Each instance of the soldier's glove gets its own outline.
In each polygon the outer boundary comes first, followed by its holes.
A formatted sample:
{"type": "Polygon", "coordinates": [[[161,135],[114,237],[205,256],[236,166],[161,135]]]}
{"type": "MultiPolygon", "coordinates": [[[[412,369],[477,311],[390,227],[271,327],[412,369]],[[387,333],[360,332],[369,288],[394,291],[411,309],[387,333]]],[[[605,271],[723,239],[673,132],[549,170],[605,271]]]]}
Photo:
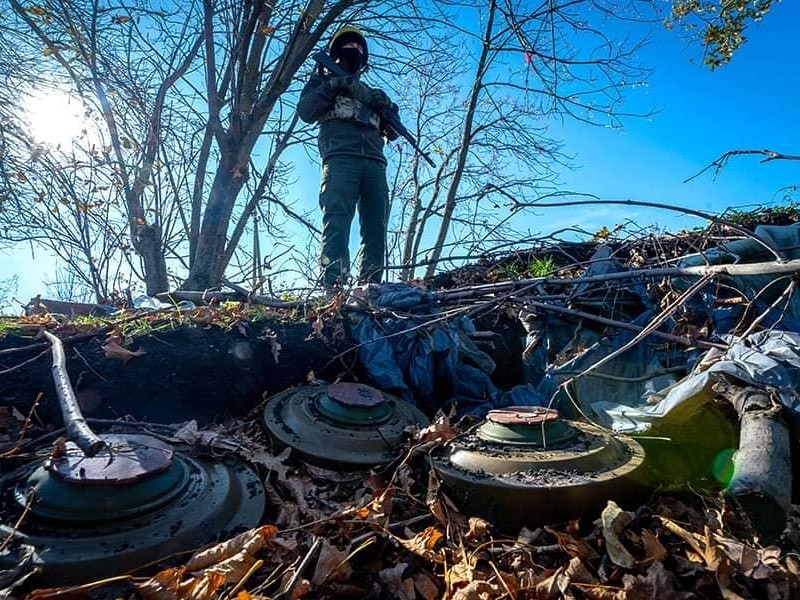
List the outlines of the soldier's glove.
{"type": "Polygon", "coordinates": [[[359,85],[354,76],[332,76],[329,81],[330,88],[335,92],[347,91],[352,92],[359,85]]]}
{"type": "MultiPolygon", "coordinates": [[[[381,119],[381,130],[382,132],[390,142],[399,138],[399,134],[393,129],[388,124],[385,119],[381,119]]],[[[384,109],[383,113],[384,117],[397,117],[399,109],[398,105],[394,103],[390,103],[390,105],[384,109]]]]}
{"type": "Polygon", "coordinates": [[[399,138],[399,134],[393,129],[389,125],[384,125],[383,129],[383,133],[386,137],[389,142],[391,142],[399,138]]]}
{"type": "Polygon", "coordinates": [[[392,106],[392,103],[386,93],[379,89],[367,88],[360,99],[371,108],[376,111],[380,112],[392,106]]]}

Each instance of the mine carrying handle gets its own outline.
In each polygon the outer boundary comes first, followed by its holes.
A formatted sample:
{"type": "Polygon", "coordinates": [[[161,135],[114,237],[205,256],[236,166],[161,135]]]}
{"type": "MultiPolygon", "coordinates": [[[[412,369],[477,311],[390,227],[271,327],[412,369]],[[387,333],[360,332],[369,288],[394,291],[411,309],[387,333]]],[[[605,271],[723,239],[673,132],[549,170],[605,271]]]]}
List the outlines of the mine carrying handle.
{"type": "MultiPolygon", "coordinates": [[[[436,165],[429,155],[420,148],[416,140],[395,115],[391,111],[386,111],[379,115],[389,127],[407,140],[411,144],[415,151],[423,157],[435,169],[436,165]]],[[[352,76],[333,60],[327,52],[323,51],[319,51],[311,56],[313,59],[333,74],[337,76],[346,77],[352,76]]]]}

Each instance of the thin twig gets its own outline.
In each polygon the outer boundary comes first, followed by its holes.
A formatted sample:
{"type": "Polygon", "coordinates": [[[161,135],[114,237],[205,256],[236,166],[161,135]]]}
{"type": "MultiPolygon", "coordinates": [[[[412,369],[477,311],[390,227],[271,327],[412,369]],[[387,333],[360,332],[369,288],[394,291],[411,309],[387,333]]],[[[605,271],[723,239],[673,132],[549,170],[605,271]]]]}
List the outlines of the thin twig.
{"type": "Polygon", "coordinates": [[[732,150],[725,152],[698,172],[685,180],[684,183],[688,183],[714,167],[714,176],[716,176],[726,165],[730,158],[735,156],[750,155],[759,155],[766,156],[760,162],[761,164],[777,160],[781,160],[800,161],[800,155],[789,155],[767,149],[748,149],[744,150],[732,150]]]}
{"type": "MultiPolygon", "coordinates": [[[[585,312],[523,298],[519,300],[526,305],[548,311],[574,316],[593,321],[609,326],[641,333],[645,328],[633,324],[604,317],[585,312]]],[[[712,342],[700,339],[694,339],[671,334],[654,330],[648,334],[662,339],[689,347],[697,346],[710,348],[727,349],[727,345],[712,342]]]]}
{"type": "Polygon", "coordinates": [[[507,291],[539,284],[554,286],[569,286],[581,283],[593,283],[642,278],[650,279],[667,277],[721,275],[744,276],[793,273],[800,272],[800,259],[783,262],[772,261],[757,263],[713,265],[702,265],[683,267],[640,269],[575,278],[564,278],[542,277],[460,288],[439,292],[433,292],[434,298],[441,303],[450,303],[471,297],[507,291]]]}
{"type": "Polygon", "coordinates": [[[630,200],[623,200],[598,199],[594,200],[580,200],[556,202],[539,202],[521,203],[515,200],[512,210],[518,210],[525,207],[542,208],[561,207],[587,205],[619,205],[648,207],[677,212],[702,218],[727,227],[756,242],[772,254],[778,261],[786,261],[781,249],[776,249],[758,235],[736,223],[706,212],[689,208],[654,202],[630,200]]]}
{"type": "Polygon", "coordinates": [[[230,591],[227,596],[225,600],[230,600],[236,597],[236,596],[250,578],[256,572],[264,565],[264,561],[262,559],[258,559],[230,591]]]}
{"type": "Polygon", "coordinates": [[[26,516],[32,505],[36,496],[35,490],[32,486],[28,491],[24,508],[22,512],[12,527],[11,530],[0,545],[0,553],[2,553],[15,536],[19,527],[26,516]]]}
{"type": "MultiPolygon", "coordinates": [[[[91,366],[83,355],[79,352],[77,348],[73,348],[74,353],[78,356],[92,373],[99,379],[106,382],[106,378],[101,375],[91,366]]],[[[156,336],[151,336],[154,337],[156,336]]]]}
{"type": "Polygon", "coordinates": [[[795,287],[795,280],[790,278],[788,285],[784,290],[765,311],[757,317],[741,335],[742,339],[748,337],[755,329],[769,314],[773,310],[780,304],[782,300],[786,299],[787,307],[795,287]]]}
{"type": "Polygon", "coordinates": [[[491,566],[494,571],[496,576],[502,585],[505,590],[505,592],[512,600],[516,600],[517,596],[509,587],[507,583],[495,564],[494,561],[489,561],[489,565],[491,566]]]}
{"type": "Polygon", "coordinates": [[[50,348],[45,348],[39,354],[34,357],[7,369],[0,371],[0,376],[14,372],[26,366],[35,362],[50,352],[50,348]]]}
{"type": "Polygon", "coordinates": [[[697,281],[669,306],[657,316],[645,327],[627,343],[602,358],[585,369],[579,374],[572,377],[563,382],[562,386],[565,386],[575,381],[579,378],[599,368],[631,348],[648,335],[652,334],[670,315],[687,301],[698,291],[704,287],[710,280],[712,276],[709,275],[697,281]]]}
{"type": "Polygon", "coordinates": [[[0,454],[0,458],[6,458],[13,455],[23,444],[28,427],[29,427],[38,404],[44,396],[40,391],[36,397],[24,421],[17,440],[15,444],[11,449],[7,450],[0,454]]]}
{"type": "Polygon", "coordinates": [[[278,600],[287,597],[291,597],[292,592],[298,583],[300,578],[305,570],[306,570],[318,551],[322,543],[323,539],[313,535],[313,543],[295,571],[292,577],[285,587],[275,598],[278,600]]]}

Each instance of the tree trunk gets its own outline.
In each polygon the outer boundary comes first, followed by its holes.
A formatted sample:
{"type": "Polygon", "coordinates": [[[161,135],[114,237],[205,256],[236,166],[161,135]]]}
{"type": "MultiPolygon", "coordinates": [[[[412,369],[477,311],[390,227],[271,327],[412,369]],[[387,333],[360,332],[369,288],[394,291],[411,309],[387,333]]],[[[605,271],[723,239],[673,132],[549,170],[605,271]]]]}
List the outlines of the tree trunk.
{"type": "Polygon", "coordinates": [[[169,290],[169,283],[167,277],[167,270],[165,257],[162,248],[161,232],[157,226],[152,224],[136,226],[133,243],[135,249],[143,260],[146,289],[147,295],[152,296],[169,290]]]}
{"type": "Polygon", "coordinates": [[[235,165],[231,159],[223,157],[214,179],[192,262],[190,272],[182,288],[190,290],[204,290],[220,284],[226,265],[226,254],[227,234],[235,201],[247,178],[246,168],[235,165]]]}
{"type": "Polygon", "coordinates": [[[485,30],[482,49],[478,61],[463,128],[461,142],[458,152],[456,165],[451,183],[447,193],[443,215],[436,241],[429,256],[430,263],[427,268],[425,274],[426,279],[432,278],[441,256],[443,247],[449,232],[457,201],[457,195],[462,179],[472,141],[475,113],[481,91],[483,87],[483,79],[491,48],[493,26],[496,10],[496,2],[492,0],[489,6],[489,13],[485,30]]]}
{"type": "Polygon", "coordinates": [[[715,391],[724,395],[735,407],[739,415],[741,423],[739,447],[734,456],[734,473],[724,495],[744,510],[762,539],[768,541],[776,539],[785,528],[791,503],[792,471],[789,429],[783,415],[783,408],[772,399],[768,392],[732,380],[715,384],[715,391]]]}

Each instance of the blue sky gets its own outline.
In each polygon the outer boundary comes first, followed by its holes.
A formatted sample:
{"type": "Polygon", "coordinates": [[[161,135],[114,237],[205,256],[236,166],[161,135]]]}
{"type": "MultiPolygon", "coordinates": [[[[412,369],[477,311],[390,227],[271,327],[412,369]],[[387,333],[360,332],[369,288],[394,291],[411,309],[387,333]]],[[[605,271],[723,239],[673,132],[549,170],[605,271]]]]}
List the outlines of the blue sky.
{"type": "MultiPolygon", "coordinates": [[[[800,2],[785,1],[775,6],[765,20],[747,30],[748,41],[735,55],[732,63],[713,72],[703,65],[697,47],[689,47],[676,31],[668,32],[656,23],[649,30],[651,42],[640,55],[642,63],[654,69],[647,87],[631,94],[627,110],[656,110],[649,119],[628,119],[623,130],[590,127],[576,122],[554,123],[550,133],[561,140],[579,168],[562,173],[561,179],[566,189],[594,194],[604,198],[645,200],[718,212],[728,208],[770,204],[779,200],[778,188],[800,182],[800,162],[776,162],[760,165],[757,158],[735,158],[717,178],[708,173],[688,183],[682,182],[728,149],[765,148],[800,155],[800,127],[796,110],[800,102],[800,67],[795,39],[800,25],[800,2]]],[[[534,232],[546,233],[565,226],[579,225],[590,231],[631,219],[642,226],[655,225],[671,230],[704,224],[699,220],[654,210],[611,206],[541,210],[522,224],[534,232]]],[[[0,279],[16,274],[21,277],[17,297],[24,300],[46,290],[42,282],[54,277],[54,265],[45,253],[37,251],[35,262],[28,247],[11,254],[0,254],[0,279]]],[[[310,164],[298,170],[300,182],[288,200],[298,200],[300,206],[309,209],[317,207],[318,167],[310,164]]]]}
{"type": "MultiPolygon", "coordinates": [[[[703,65],[697,47],[688,47],[678,34],[656,26],[651,29],[651,42],[641,55],[642,62],[654,69],[644,94],[636,94],[630,103],[633,109],[653,108],[658,112],[648,119],[628,119],[623,131],[588,127],[570,122],[551,132],[562,139],[580,168],[562,175],[567,188],[616,199],[629,198],[690,207],[717,213],[729,207],[766,204],[779,200],[778,188],[800,182],[800,162],[758,163],[758,158],[734,158],[715,179],[710,172],[688,183],[682,183],[727,150],[767,148],[790,154],[800,154],[800,126],[796,115],[800,101],[800,68],[795,37],[800,23],[800,3],[787,1],[776,5],[764,21],[747,30],[748,41],[737,53],[731,63],[712,72],[703,65]]],[[[669,228],[702,224],[698,220],[680,217],[672,213],[643,209],[635,212],[617,207],[562,211],[560,218],[548,215],[548,223],[568,224],[580,223],[589,229],[632,217],[642,225],[653,224],[669,228]]]]}

